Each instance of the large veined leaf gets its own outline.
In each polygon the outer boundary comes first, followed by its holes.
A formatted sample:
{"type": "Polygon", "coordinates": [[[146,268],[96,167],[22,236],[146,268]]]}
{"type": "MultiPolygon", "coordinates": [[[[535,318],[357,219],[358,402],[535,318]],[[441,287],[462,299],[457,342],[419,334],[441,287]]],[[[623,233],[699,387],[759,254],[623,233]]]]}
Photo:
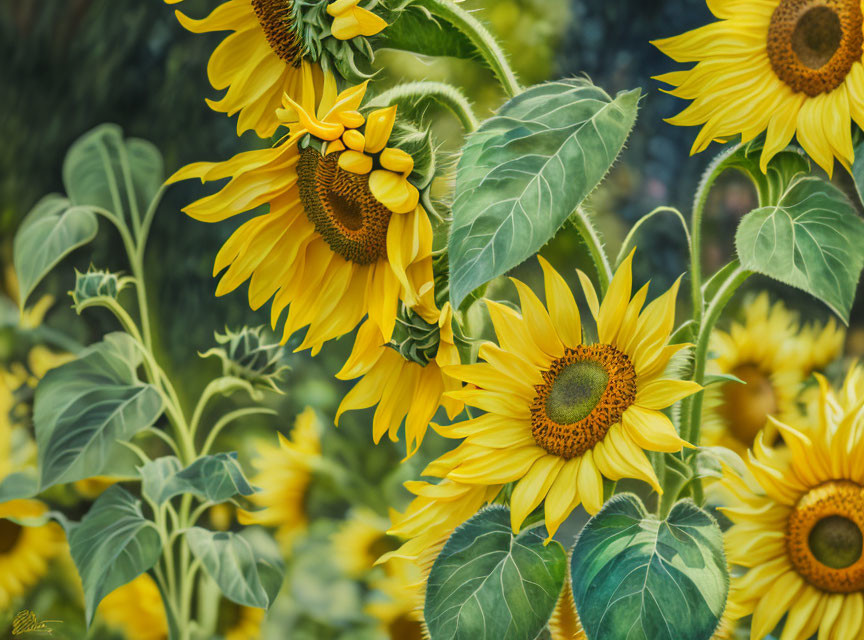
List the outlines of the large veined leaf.
{"type": "Polygon", "coordinates": [[[140,501],[119,485],[114,485],[104,492],[96,501],[80,523],[69,528],[68,535],[71,554],[82,580],[84,591],[88,626],[98,605],[107,594],[130,581],[155,565],[161,553],[161,539],[155,524],[145,518],[142,512],[140,501]]]}
{"type": "Polygon", "coordinates": [[[566,553],[556,540],[544,546],[547,535],[545,528],[528,528],[517,535],[511,530],[509,510],[498,505],[484,509],[454,531],[433,565],[427,585],[424,615],[432,640],[532,640],[540,634],[549,620],[559,596],[566,575],[566,553]]]}
{"type": "Polygon", "coordinates": [[[100,342],[82,351],[79,358],[48,372],[37,387],[34,405],[34,418],[42,489],[63,482],[69,482],[100,474],[109,464],[119,446],[117,440],[127,440],[140,431],[153,425],[162,412],[162,399],[156,388],[138,379],[136,371],[142,361],[142,355],[133,339],[127,333],[110,333],[100,342]]]}
{"type": "Polygon", "coordinates": [[[141,467],[140,471],[142,478],[145,495],[159,505],[172,497],[185,493],[193,493],[202,499],[214,502],[223,502],[239,495],[247,496],[253,494],[255,490],[246,479],[237,459],[237,452],[223,453],[204,456],[195,461],[185,469],[181,469],[180,461],[172,455],[154,460],[141,467]]]}
{"type": "Polygon", "coordinates": [[[98,224],[96,216],[88,206],[74,206],[65,198],[55,193],[42,198],[24,218],[15,236],[13,247],[13,259],[15,272],[19,282],[19,306],[23,308],[29,296],[37,285],[58,262],[75,249],[92,241],[98,231],[98,224]]]}
{"type": "Polygon", "coordinates": [[[165,177],[162,156],[153,144],[144,140],[131,138],[124,141],[121,128],[113,124],[103,124],[82,135],[68,150],[63,167],[63,179],[68,197],[76,205],[88,205],[100,208],[129,224],[133,215],[143,216],[160,188],[165,177]]]}
{"type": "Polygon", "coordinates": [[[215,532],[194,526],[186,532],[186,539],[195,557],[199,559],[207,572],[228,599],[241,605],[268,609],[277,596],[283,581],[284,565],[276,542],[261,530],[248,529],[239,534],[231,532],[215,532]]]}
{"type": "Polygon", "coordinates": [[[588,523],[580,534],[571,556],[571,576],[574,599],[583,628],[590,640],[708,640],[713,635],[725,606],[728,589],[728,578],[720,530],[713,518],[688,500],[677,503],[663,522],[648,514],[637,497],[630,494],[620,494],[612,498],[588,523]]]}
{"type": "Polygon", "coordinates": [[[551,238],[605,175],[617,157],[635,121],[640,93],[638,89],[620,93],[614,99],[587,80],[579,78],[556,81],[532,87],[506,103],[496,116],[488,120],[467,139],[457,171],[452,230],[449,242],[451,301],[456,308],[472,290],[520,263],[535,253],[551,238]]]}
{"type": "Polygon", "coordinates": [[[857,284],[864,262],[864,222],[844,194],[833,185],[817,177],[798,176],[788,184],[775,205],[754,209],[743,218],[736,233],[737,252],[742,266],[808,292],[825,303],[847,323],[857,284]]]}
{"type": "Polygon", "coordinates": [[[0,481],[0,504],[12,500],[35,497],[39,490],[39,482],[37,474],[31,470],[26,470],[9,474],[0,481]]]}
{"type": "MultiPolygon", "coordinates": [[[[377,36],[375,43],[376,49],[389,48],[409,51],[423,55],[434,56],[448,56],[463,59],[478,57],[478,52],[469,39],[449,21],[435,14],[441,13],[440,9],[444,8],[447,15],[453,10],[451,0],[418,0],[401,11],[398,18],[377,36]],[[451,6],[441,6],[445,3],[451,3],[451,6]]],[[[459,16],[465,12],[456,7],[456,11],[459,16]]]]}

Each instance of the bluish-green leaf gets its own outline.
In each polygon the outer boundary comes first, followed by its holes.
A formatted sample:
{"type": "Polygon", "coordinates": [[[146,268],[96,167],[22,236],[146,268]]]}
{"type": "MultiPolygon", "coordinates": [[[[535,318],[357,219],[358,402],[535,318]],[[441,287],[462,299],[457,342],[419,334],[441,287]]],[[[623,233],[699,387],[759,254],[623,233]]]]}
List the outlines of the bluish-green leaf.
{"type": "Polygon", "coordinates": [[[142,480],[142,494],[159,506],[175,495],[183,492],[182,487],[175,492],[176,484],[176,474],[183,468],[180,460],[175,456],[165,456],[147,462],[138,469],[142,480]]]}
{"type": "Polygon", "coordinates": [[[143,481],[143,490],[148,497],[158,504],[183,493],[192,493],[204,500],[215,502],[223,502],[239,495],[247,496],[255,493],[255,489],[249,484],[238,461],[236,452],[222,453],[204,456],[193,462],[189,467],[182,469],[180,461],[174,456],[165,457],[152,461],[141,467],[140,471],[143,481]]]}
{"type": "Polygon", "coordinates": [[[844,194],[832,184],[818,178],[799,175],[786,188],[775,205],[754,209],[743,218],[736,233],[737,252],[742,266],[808,292],[825,303],[847,324],[858,281],[864,262],[864,223],[844,194]]]}
{"type": "Polygon", "coordinates": [[[56,194],[43,197],[24,218],[15,236],[13,247],[13,257],[15,272],[19,282],[20,295],[19,306],[23,308],[29,296],[41,280],[67,255],[75,249],[90,242],[97,235],[98,225],[96,216],[88,206],[74,206],[65,198],[56,194]]]}
{"type": "Polygon", "coordinates": [[[109,464],[119,447],[117,440],[128,440],[140,431],[153,425],[162,412],[162,399],[156,388],[139,380],[136,371],[142,361],[142,355],[133,339],[126,333],[107,334],[103,341],[84,350],[77,359],[48,372],[37,387],[34,405],[34,418],[42,489],[63,482],[69,482],[100,474],[109,464]]]}
{"type": "Polygon", "coordinates": [[[441,57],[453,57],[465,59],[478,57],[477,49],[465,35],[444,18],[432,14],[438,8],[443,0],[418,0],[407,6],[390,25],[375,38],[375,49],[388,48],[409,51],[422,55],[441,57]]]}
{"type": "Polygon", "coordinates": [[[424,615],[432,640],[532,640],[540,634],[549,620],[559,597],[566,573],[566,553],[556,540],[544,546],[547,535],[545,528],[530,528],[516,535],[511,531],[509,510],[498,505],[483,510],[454,531],[433,565],[427,585],[424,615]]]}
{"type": "Polygon", "coordinates": [[[27,498],[31,498],[38,494],[39,488],[39,483],[37,474],[31,470],[26,470],[9,474],[0,481],[0,503],[12,500],[27,498]]]}
{"type": "Polygon", "coordinates": [[[131,138],[124,140],[121,128],[113,124],[103,124],[82,135],[68,150],[63,167],[63,179],[68,197],[76,205],[88,205],[100,208],[131,225],[132,216],[142,217],[161,186],[164,178],[164,169],[161,154],[153,144],[144,140],[131,138]]]}
{"type": "Polygon", "coordinates": [[[231,532],[215,532],[194,526],[186,532],[186,539],[195,557],[199,559],[207,572],[220,588],[225,597],[241,605],[268,609],[277,596],[282,584],[284,573],[284,566],[278,547],[271,537],[259,529],[248,529],[239,534],[231,532]]]}
{"type": "Polygon", "coordinates": [[[576,607],[583,627],[589,640],[707,640],[714,634],[725,606],[728,589],[728,579],[721,532],[713,518],[690,501],[677,502],[664,522],[648,514],[637,497],[630,494],[619,494],[606,503],[599,513],[590,520],[581,533],[571,556],[571,581],[576,607]]]}
{"type": "Polygon", "coordinates": [[[475,288],[514,267],[538,251],[557,231],[605,175],[617,157],[635,121],[640,93],[638,89],[621,93],[614,99],[587,80],[579,78],[556,81],[532,87],[505,104],[496,116],[488,120],[468,138],[458,165],[451,236],[449,241],[451,302],[455,308],[475,288]]]}
{"type": "Polygon", "coordinates": [[[72,556],[83,584],[88,626],[98,605],[107,594],[130,581],[155,565],[161,553],[161,540],[156,526],[143,516],[140,501],[119,485],[114,485],[104,492],[96,501],[80,523],[67,529],[72,556]]]}

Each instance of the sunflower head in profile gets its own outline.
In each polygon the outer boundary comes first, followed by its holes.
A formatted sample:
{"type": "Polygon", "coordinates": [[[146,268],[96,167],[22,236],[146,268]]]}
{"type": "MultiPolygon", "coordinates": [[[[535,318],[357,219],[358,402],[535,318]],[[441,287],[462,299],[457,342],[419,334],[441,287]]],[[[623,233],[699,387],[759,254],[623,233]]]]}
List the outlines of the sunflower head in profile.
{"type": "Polygon", "coordinates": [[[678,283],[644,307],[648,291],[647,285],[632,296],[631,253],[620,265],[601,304],[587,276],[579,272],[586,298],[597,325],[597,342],[584,342],[580,314],[568,284],[546,261],[542,260],[547,306],[522,282],[514,280],[520,298],[522,314],[500,303],[486,302],[499,344],[487,343],[480,347],[481,363],[448,367],[447,373],[471,385],[447,395],[488,413],[438,430],[444,436],[465,439],[459,446],[430,464],[423,474],[448,478],[462,484],[489,486],[515,482],[510,502],[512,526],[517,532],[524,520],[545,498],[545,522],[551,536],[575,507],[581,503],[591,513],[597,513],[603,502],[603,477],[615,480],[626,477],[645,480],[658,492],[662,490],[644,450],[674,452],[686,444],[662,410],[700,389],[696,383],[664,377],[672,355],[688,345],[669,345],[678,283]]]}
{"type": "Polygon", "coordinates": [[[752,2],[712,0],[707,4],[718,21],[677,36],[652,42],[664,53],[678,62],[696,62],[692,68],[660,75],[658,79],[675,87],[670,94],[693,102],[668,122],[684,126],[703,125],[693,145],[692,152],[702,151],[714,140],[741,135],[743,143],[766,131],[760,166],[764,173],[771,158],[794,138],[816,162],[831,175],[834,157],[849,168],[854,158],[851,134],[852,120],[864,127],[864,106],[859,98],[864,88],[862,9],[860,0],[763,0],[752,2]]]}
{"type": "Polygon", "coordinates": [[[168,636],[168,624],[161,595],[158,587],[149,574],[143,573],[131,581],[108,594],[99,604],[98,613],[109,626],[122,632],[126,640],[166,640],[168,636]]]}
{"type": "Polygon", "coordinates": [[[858,639],[864,620],[864,465],[864,395],[849,404],[842,403],[823,377],[819,376],[821,395],[817,425],[811,428],[798,428],[773,420],[787,447],[782,453],[766,445],[761,435],[757,439],[747,465],[740,473],[724,469],[724,483],[737,500],[722,510],[734,523],[725,535],[728,562],[747,571],[733,578],[728,608],[733,618],[752,614],[751,638],[763,638],[786,616],[782,638],[790,640],[805,640],[818,633],[818,638],[858,639]]]}
{"type": "Polygon", "coordinates": [[[398,440],[398,431],[404,419],[407,456],[413,455],[421,445],[428,426],[439,408],[443,406],[452,421],[464,408],[460,401],[447,397],[445,393],[460,388],[462,383],[445,373],[446,367],[461,363],[452,326],[452,310],[448,301],[440,310],[432,304],[421,305],[415,311],[403,305],[391,341],[383,341],[377,328],[367,320],[359,329],[352,353],[337,377],[341,379],[362,378],[343,400],[336,414],[336,423],[345,411],[365,408],[377,404],[372,424],[374,440],[377,444],[386,432],[393,441],[398,440]]]}
{"type": "Polygon", "coordinates": [[[254,511],[241,510],[237,511],[237,520],[244,525],[254,524],[277,528],[276,537],[285,549],[290,549],[296,537],[305,530],[308,522],[306,508],[308,491],[316,462],[320,457],[320,423],[313,409],[307,407],[297,418],[289,439],[280,433],[278,445],[263,443],[256,448],[259,455],[254,464],[257,471],[251,482],[260,489],[249,498],[259,509],[254,511]]]}
{"type": "MultiPolygon", "coordinates": [[[[193,33],[230,32],[211,55],[207,69],[209,80],[214,89],[227,91],[220,101],[206,100],[213,110],[232,116],[238,113],[237,135],[251,129],[262,138],[272,137],[280,123],[275,114],[284,93],[309,110],[314,109],[322,96],[326,77],[334,72],[349,80],[358,81],[364,75],[358,66],[361,59],[372,60],[372,49],[366,38],[382,31],[388,22],[379,15],[360,6],[360,0],[339,0],[332,2],[317,0],[228,0],[217,7],[204,19],[192,19],[178,10],[175,14],[183,27],[193,33]]],[[[361,4],[375,5],[378,12],[390,14],[381,3],[373,1],[361,4]]],[[[164,0],[170,5],[183,0],[164,0]]]]}
{"type": "Polygon", "coordinates": [[[392,336],[400,300],[410,307],[420,305],[422,280],[414,271],[431,274],[432,230],[430,219],[419,201],[419,189],[412,183],[413,157],[396,147],[388,146],[395,119],[395,105],[363,114],[359,110],[366,88],[365,83],[336,95],[334,84],[328,83],[317,115],[287,97],[281,114],[291,131],[275,148],[245,152],[223,163],[196,163],[179,170],[169,181],[199,177],[203,181],[232,178],[221,190],[189,205],[183,210],[198,221],[217,222],[266,204],[269,211],[242,224],[217,253],[213,275],[225,270],[215,293],[222,296],[249,280],[248,302],[255,310],[272,298],[271,321],[275,330],[283,311],[288,308],[282,335],[283,344],[295,331],[309,327],[299,349],[312,348],[314,355],[326,341],[352,331],[367,313],[386,343],[392,336]]]}
{"type": "Polygon", "coordinates": [[[716,355],[709,365],[709,373],[735,376],[744,383],[732,381],[714,385],[707,390],[703,416],[704,444],[727,447],[744,456],[759,432],[767,426],[766,441],[772,442],[777,434],[770,427],[768,416],[774,416],[783,421],[798,413],[798,402],[804,383],[811,374],[834,360],[841,353],[844,333],[833,320],[824,325],[813,323],[802,327],[798,314],[789,311],[780,300],[772,303],[768,294],[763,291],[745,306],[742,321],[732,323],[728,332],[717,330],[711,336],[711,351],[716,355]]]}

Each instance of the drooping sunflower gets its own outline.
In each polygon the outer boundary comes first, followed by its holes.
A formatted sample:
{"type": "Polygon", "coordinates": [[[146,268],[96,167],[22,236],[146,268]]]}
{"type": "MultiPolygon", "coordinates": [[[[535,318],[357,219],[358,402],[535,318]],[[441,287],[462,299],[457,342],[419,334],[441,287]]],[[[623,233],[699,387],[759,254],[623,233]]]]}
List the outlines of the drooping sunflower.
{"type": "MultiPolygon", "coordinates": [[[[239,135],[250,129],[263,138],[272,137],[280,123],[275,113],[285,93],[310,112],[314,111],[324,91],[325,76],[330,74],[336,58],[343,58],[340,68],[353,68],[354,48],[368,55],[368,44],[340,42],[377,34],[388,25],[385,20],[358,5],[360,0],[338,0],[334,2],[299,0],[230,0],[220,5],[205,19],[195,20],[176,10],[176,15],[183,27],[194,33],[232,31],[213,52],[206,69],[213,89],[228,89],[220,101],[206,100],[213,110],[232,116],[239,112],[237,131],[239,135]]],[[[170,5],[183,0],[164,0],[170,5]]]]}
{"type": "Polygon", "coordinates": [[[696,62],[693,68],[664,74],[656,78],[675,87],[668,93],[693,102],[668,122],[677,126],[702,126],[690,152],[703,151],[712,140],[741,135],[744,143],[766,130],[766,138],[760,161],[763,173],[772,157],[789,144],[793,136],[818,165],[832,174],[834,156],[848,169],[854,158],[851,134],[852,120],[864,127],[864,68],[862,64],[862,6],[860,0],[761,0],[753,2],[734,0],[709,0],[708,7],[720,20],[675,37],[653,41],[654,45],[677,62],[696,62]]]}
{"type": "Polygon", "coordinates": [[[783,455],[766,444],[759,435],[749,456],[746,474],[740,475],[729,469],[724,470],[724,483],[737,500],[722,510],[734,523],[724,536],[729,563],[747,570],[745,574],[733,577],[727,609],[735,619],[752,613],[751,639],[763,638],[785,617],[783,640],[805,640],[817,633],[819,640],[851,640],[860,638],[864,622],[864,556],[861,549],[864,536],[864,395],[844,409],[825,379],[818,375],[821,393],[818,424],[813,428],[798,428],[773,420],[787,447],[783,455]]]}
{"type": "Polygon", "coordinates": [[[581,502],[589,513],[597,513],[603,502],[603,477],[615,480],[626,477],[644,480],[660,493],[662,489],[643,449],[673,452],[686,445],[670,420],[661,410],[700,389],[696,383],[663,377],[671,357],[687,344],[667,345],[673,326],[678,283],[642,309],[648,290],[647,285],[632,296],[631,253],[618,268],[601,305],[586,274],[579,273],[588,303],[597,324],[598,342],[584,344],[579,311],[566,281],[542,258],[548,310],[525,284],[514,279],[521,302],[522,314],[500,303],[486,302],[500,344],[486,343],[480,347],[481,363],[448,367],[447,373],[475,386],[448,394],[488,413],[438,430],[444,436],[464,439],[463,443],[428,466],[423,475],[445,477],[463,484],[487,486],[516,482],[510,501],[512,526],[517,532],[526,516],[545,499],[545,523],[551,536],[574,508],[581,502]]]}
{"type": "Polygon", "coordinates": [[[320,458],[320,423],[313,409],[308,406],[297,418],[289,440],[280,433],[278,446],[263,442],[258,448],[259,456],[254,463],[257,471],[251,483],[261,489],[249,498],[260,510],[254,511],[238,510],[237,520],[244,525],[254,524],[277,527],[276,537],[285,549],[290,549],[295,538],[307,528],[308,520],[305,509],[307,493],[316,461],[320,458]]]}
{"type": "Polygon", "coordinates": [[[399,316],[393,338],[389,341],[383,341],[378,327],[367,321],[359,330],[351,355],[336,377],[340,379],[362,378],[343,399],[336,414],[336,425],[344,411],[364,408],[377,404],[373,420],[373,438],[376,445],[386,432],[394,442],[404,419],[407,456],[413,455],[422,443],[427,427],[440,406],[444,407],[451,421],[462,411],[462,403],[443,394],[461,388],[461,383],[445,373],[446,367],[460,364],[460,356],[455,343],[452,325],[452,310],[448,302],[439,310],[433,305],[422,305],[415,311],[407,309],[399,316]]]}
{"type": "MultiPolygon", "coordinates": [[[[772,415],[785,422],[799,411],[798,402],[803,383],[814,372],[834,360],[842,350],[844,331],[832,320],[823,326],[814,323],[802,327],[798,315],[790,311],[779,301],[772,303],[765,291],[744,307],[743,321],[733,323],[728,332],[717,330],[712,334],[711,351],[717,356],[709,365],[709,373],[734,375],[745,383],[727,382],[710,387],[706,392],[703,416],[703,432],[705,444],[728,447],[743,456],[752,444],[758,432],[769,425],[768,416],[772,415]]],[[[769,441],[776,434],[768,433],[769,441]]]]}
{"type": "Polygon", "coordinates": [[[400,299],[411,307],[419,303],[419,292],[414,289],[414,269],[428,269],[432,245],[432,225],[420,202],[418,189],[408,180],[415,164],[410,154],[388,145],[395,119],[395,106],[376,110],[365,117],[358,111],[366,89],[365,83],[335,95],[335,87],[328,85],[316,116],[286,96],[285,103],[300,118],[296,123],[286,111],[281,114],[290,123],[290,134],[274,148],[244,152],[223,163],[196,163],[179,170],[168,182],[198,177],[204,181],[232,178],[220,191],[189,205],[183,210],[198,221],[217,222],[268,203],[270,212],[248,220],[235,231],[216,256],[214,275],[227,268],[215,292],[222,296],[249,280],[249,305],[256,310],[272,297],[271,322],[275,330],[283,311],[288,307],[282,338],[283,343],[298,329],[310,327],[299,349],[311,348],[314,355],[326,341],[352,331],[367,312],[386,342],[392,336],[400,299]]]}
{"type": "Polygon", "coordinates": [[[349,576],[359,578],[372,569],[379,557],[396,548],[396,539],[388,534],[389,521],[367,508],[355,508],[332,536],[332,541],[335,557],[349,576]]]}
{"type": "Polygon", "coordinates": [[[124,636],[128,640],[165,640],[168,636],[168,627],[163,602],[157,585],[148,574],[143,573],[128,583],[111,592],[103,599],[98,608],[98,613],[108,625],[123,632],[124,636]]]}

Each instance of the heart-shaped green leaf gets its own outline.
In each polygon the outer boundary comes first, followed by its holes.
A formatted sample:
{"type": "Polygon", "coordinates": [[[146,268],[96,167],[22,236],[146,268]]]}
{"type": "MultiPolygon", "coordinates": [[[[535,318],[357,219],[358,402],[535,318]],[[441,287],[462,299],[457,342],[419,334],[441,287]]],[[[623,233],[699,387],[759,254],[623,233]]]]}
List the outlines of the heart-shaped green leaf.
{"type": "Polygon", "coordinates": [[[560,544],[555,541],[543,546],[548,534],[543,527],[525,529],[517,535],[511,530],[509,509],[499,506],[491,506],[481,511],[454,531],[433,565],[427,585],[424,615],[432,640],[533,640],[543,631],[556,605],[566,575],[566,555],[560,544]]]}
{"type": "Polygon", "coordinates": [[[140,431],[153,425],[162,412],[162,399],[156,388],[139,380],[136,371],[142,361],[142,355],[136,343],[127,333],[109,333],[103,341],[84,350],[77,359],[48,372],[37,387],[34,404],[34,418],[42,489],[63,482],[70,482],[99,474],[108,466],[118,449],[117,440],[127,440],[140,431]]]}
{"type": "Polygon", "coordinates": [[[605,175],[617,157],[635,121],[640,93],[638,89],[621,93],[614,99],[585,78],[560,80],[532,87],[505,104],[496,116],[488,120],[468,138],[458,165],[453,210],[453,223],[449,244],[451,301],[455,309],[472,290],[517,265],[535,253],[551,238],[605,175]]]}
{"type": "Polygon", "coordinates": [[[158,505],[173,497],[185,493],[193,493],[202,499],[217,503],[226,501],[238,495],[248,496],[255,493],[255,489],[249,484],[238,461],[236,452],[222,452],[217,454],[204,456],[193,462],[189,467],[182,469],[180,461],[175,456],[168,456],[151,461],[141,467],[140,472],[142,477],[144,493],[158,505]]]}
{"type": "Polygon", "coordinates": [[[267,608],[273,603],[281,587],[284,573],[284,565],[276,542],[260,529],[246,529],[240,534],[229,532],[214,532],[194,526],[186,532],[186,539],[195,557],[199,559],[207,572],[228,599],[245,606],[267,608]]]}
{"type": "Polygon", "coordinates": [[[713,518],[690,501],[678,502],[663,522],[648,514],[637,497],[631,494],[620,494],[610,499],[582,530],[571,555],[571,581],[575,603],[584,631],[591,640],[709,640],[716,629],[725,606],[729,583],[720,530],[713,518]]]}
{"type": "Polygon", "coordinates": [[[142,218],[161,187],[164,177],[164,170],[162,156],[156,147],[148,141],[132,138],[124,140],[121,128],[113,124],[103,124],[86,133],[73,143],[66,155],[63,167],[63,179],[68,197],[76,205],[88,205],[100,208],[131,226],[133,220],[142,218]]]}
{"type": "Polygon", "coordinates": [[[847,324],[858,281],[864,262],[864,222],[844,194],[833,185],[819,178],[799,175],[789,183],[775,205],[758,208],[743,217],[736,233],[737,252],[742,266],[808,292],[823,301],[847,324]]]}
{"type": "Polygon", "coordinates": [[[65,198],[56,194],[43,197],[24,218],[15,236],[13,247],[13,259],[15,272],[19,282],[19,306],[23,309],[29,296],[41,280],[67,255],[75,249],[93,240],[99,230],[96,216],[88,206],[74,206],[65,198]]]}
{"type": "Polygon", "coordinates": [[[89,626],[98,605],[107,594],[130,581],[155,565],[161,553],[161,541],[156,525],[143,516],[140,501],[119,485],[114,485],[105,491],[96,501],[80,523],[67,528],[71,554],[82,580],[85,598],[87,622],[89,626]]]}
{"type": "Polygon", "coordinates": [[[175,456],[164,456],[147,462],[138,468],[142,483],[142,494],[156,504],[160,505],[178,493],[182,493],[182,489],[175,492],[176,474],[183,468],[180,460],[175,456]]]}

